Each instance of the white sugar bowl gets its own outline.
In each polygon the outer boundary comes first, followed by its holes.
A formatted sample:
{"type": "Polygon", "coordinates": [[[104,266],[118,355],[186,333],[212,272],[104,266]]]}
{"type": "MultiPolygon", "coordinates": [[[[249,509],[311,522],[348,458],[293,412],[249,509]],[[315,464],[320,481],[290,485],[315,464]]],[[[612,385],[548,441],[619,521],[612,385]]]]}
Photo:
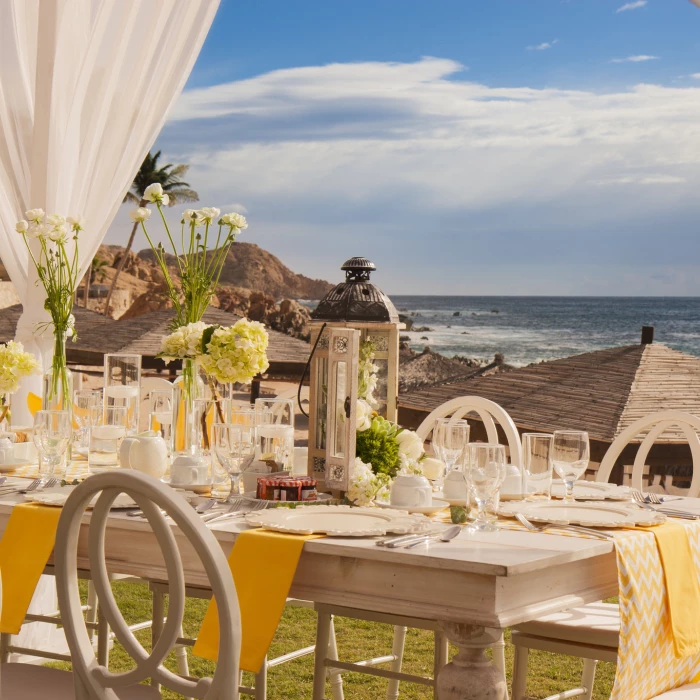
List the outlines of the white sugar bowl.
{"type": "Polygon", "coordinates": [[[409,508],[414,507],[419,507],[430,506],[432,502],[432,489],[430,483],[427,478],[421,475],[407,474],[399,474],[395,479],[391,487],[390,496],[390,501],[391,505],[409,508]]]}
{"type": "Polygon", "coordinates": [[[167,469],[168,459],[167,445],[162,437],[154,432],[150,432],[124,438],[120,448],[120,467],[137,470],[159,479],[165,475],[167,469]]]}

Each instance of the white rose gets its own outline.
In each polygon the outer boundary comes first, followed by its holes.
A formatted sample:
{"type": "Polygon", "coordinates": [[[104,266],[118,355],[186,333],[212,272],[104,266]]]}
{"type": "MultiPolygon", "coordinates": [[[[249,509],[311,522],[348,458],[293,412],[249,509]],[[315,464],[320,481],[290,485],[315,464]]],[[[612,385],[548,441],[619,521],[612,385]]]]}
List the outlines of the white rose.
{"type": "Polygon", "coordinates": [[[67,238],[67,232],[64,224],[55,226],[49,230],[48,235],[49,239],[55,242],[65,242],[67,238]]]}
{"type": "Polygon", "coordinates": [[[50,226],[57,227],[65,224],[66,220],[62,215],[56,214],[52,214],[47,216],[46,221],[50,226]]]}
{"type": "Polygon", "coordinates": [[[230,213],[222,216],[220,223],[224,225],[228,225],[232,228],[235,228],[239,230],[243,230],[248,228],[247,220],[243,215],[236,213],[230,213]]]}
{"type": "Polygon", "coordinates": [[[218,219],[220,213],[219,209],[212,207],[205,207],[196,211],[197,217],[197,224],[210,224],[216,219],[218,219]]]}
{"type": "Polygon", "coordinates": [[[423,455],[423,441],[414,431],[404,430],[398,434],[396,438],[398,445],[400,455],[404,456],[410,460],[417,460],[423,455]]]}
{"type": "Polygon", "coordinates": [[[21,221],[17,222],[15,228],[16,232],[21,233],[23,234],[27,232],[29,225],[27,221],[25,220],[19,220],[21,221]]]}
{"type": "Polygon", "coordinates": [[[195,210],[191,209],[187,209],[183,211],[183,220],[187,222],[191,222],[197,219],[197,214],[195,210]]]}
{"type": "Polygon", "coordinates": [[[164,192],[161,183],[153,183],[147,187],[144,193],[144,199],[151,202],[157,202],[162,200],[164,192]]]}
{"type": "Polygon", "coordinates": [[[25,212],[25,216],[28,221],[36,223],[41,223],[43,220],[45,214],[43,210],[39,208],[35,208],[25,212]]]}
{"type": "Polygon", "coordinates": [[[356,431],[361,432],[367,430],[371,427],[372,419],[372,408],[366,401],[359,399],[356,405],[356,431]]]}
{"type": "Polygon", "coordinates": [[[66,219],[67,223],[71,226],[72,230],[78,232],[76,231],[84,230],[85,224],[84,219],[80,216],[73,217],[69,217],[66,219]]]}
{"type": "Polygon", "coordinates": [[[48,225],[41,223],[31,223],[28,229],[28,235],[33,238],[38,239],[47,237],[51,229],[48,225]]]}
{"type": "Polygon", "coordinates": [[[140,207],[130,212],[130,216],[133,221],[137,223],[142,223],[150,217],[151,212],[148,208],[144,207],[140,207]]]}
{"type": "Polygon", "coordinates": [[[431,480],[436,480],[443,477],[445,466],[439,459],[428,457],[420,462],[420,466],[425,477],[431,480]]]}

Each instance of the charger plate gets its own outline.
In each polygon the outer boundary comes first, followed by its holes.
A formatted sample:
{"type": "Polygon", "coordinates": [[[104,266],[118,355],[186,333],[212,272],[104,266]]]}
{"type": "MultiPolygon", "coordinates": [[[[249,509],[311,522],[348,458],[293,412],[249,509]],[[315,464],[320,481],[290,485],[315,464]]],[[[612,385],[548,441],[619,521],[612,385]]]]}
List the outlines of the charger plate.
{"type": "Polygon", "coordinates": [[[377,536],[393,533],[400,534],[420,533],[428,531],[432,524],[424,515],[410,515],[407,511],[362,507],[340,506],[320,506],[302,506],[294,509],[278,508],[259,511],[246,515],[246,523],[265,529],[294,534],[325,534],[331,536],[354,537],[377,536]]]}
{"type": "MultiPolygon", "coordinates": [[[[53,488],[37,490],[36,492],[30,492],[24,495],[25,500],[34,503],[53,506],[62,507],[75,487],[71,486],[65,486],[53,488]]],[[[112,509],[126,509],[137,508],[138,504],[126,493],[120,493],[116,498],[112,505],[112,509]]],[[[92,509],[97,501],[99,494],[95,494],[88,507],[92,509]]]]}
{"type": "Polygon", "coordinates": [[[404,511],[414,514],[433,515],[447,508],[451,505],[449,501],[440,499],[433,497],[432,502],[430,506],[418,506],[410,507],[393,505],[390,503],[377,500],[374,501],[375,505],[382,508],[404,511]]]}
{"type": "Polygon", "coordinates": [[[666,522],[666,516],[660,513],[629,506],[606,503],[588,503],[584,502],[571,504],[560,502],[543,501],[527,503],[505,503],[499,510],[499,514],[508,517],[514,517],[516,513],[520,513],[532,522],[612,528],[627,527],[638,525],[657,525],[666,522]]]}

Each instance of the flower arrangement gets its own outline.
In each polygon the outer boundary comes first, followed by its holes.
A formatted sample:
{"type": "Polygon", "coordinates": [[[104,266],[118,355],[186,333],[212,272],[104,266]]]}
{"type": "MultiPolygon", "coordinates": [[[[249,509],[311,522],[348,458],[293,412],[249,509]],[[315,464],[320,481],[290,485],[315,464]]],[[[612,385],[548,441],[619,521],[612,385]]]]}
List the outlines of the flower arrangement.
{"type": "Polygon", "coordinates": [[[36,208],[25,212],[25,218],[16,223],[16,231],[23,237],[40,281],[46,292],[45,308],[51,316],[55,341],[48,400],[53,400],[61,389],[64,397],[70,396],[65,344],[66,337],[76,339],[72,309],[76,290],[81,277],[78,250],[78,233],[85,228],[81,217],[67,217],[57,214],[46,215],[42,209],[36,208]],[[72,252],[68,250],[70,232],[73,243],[72,252]],[[37,241],[38,245],[31,245],[29,241],[37,241]]]}
{"type": "Polygon", "coordinates": [[[9,417],[9,406],[6,402],[6,395],[16,392],[19,387],[19,381],[23,378],[40,372],[40,366],[33,355],[25,351],[21,342],[10,341],[5,344],[0,344],[0,425],[9,417]]]}
{"type": "Polygon", "coordinates": [[[266,352],[268,345],[268,334],[263,324],[245,319],[240,319],[232,327],[210,326],[201,321],[188,324],[177,329],[162,340],[161,351],[158,356],[167,362],[177,359],[192,359],[209,376],[222,383],[247,382],[257,375],[266,371],[269,365],[266,352]]]}
{"type": "Polygon", "coordinates": [[[174,254],[180,276],[180,290],[173,280],[168,269],[166,253],[162,244],[154,245],[145,224],[151,215],[149,207],[140,207],[130,213],[132,220],[140,224],[164,276],[168,294],[175,308],[176,316],[172,324],[172,329],[200,321],[210,302],[215,291],[229,250],[239,233],[248,227],[245,217],[237,213],[231,213],[220,216],[220,209],[207,207],[198,210],[186,209],[181,222],[181,251],[177,249],[174,238],[164,214],[163,207],[168,205],[169,197],[158,182],[146,187],[143,198],[156,205],[174,254]],[[213,248],[207,247],[213,243],[213,248]]]}

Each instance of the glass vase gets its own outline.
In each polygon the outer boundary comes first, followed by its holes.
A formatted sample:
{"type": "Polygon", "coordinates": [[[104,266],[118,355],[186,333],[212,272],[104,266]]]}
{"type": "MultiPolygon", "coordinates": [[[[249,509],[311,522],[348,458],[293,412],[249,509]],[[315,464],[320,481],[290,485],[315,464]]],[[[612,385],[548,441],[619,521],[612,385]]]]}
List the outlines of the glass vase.
{"type": "Polygon", "coordinates": [[[125,407],[127,414],[127,434],[135,435],[139,432],[140,384],[142,356],[133,354],[106,354],[104,359],[105,363],[104,374],[104,403],[105,409],[115,406],[125,407]]]}
{"type": "Polygon", "coordinates": [[[66,332],[56,332],[54,336],[54,348],[51,369],[43,375],[42,410],[66,410],[72,413],[73,379],[72,372],[67,368],[66,353],[66,332]]]}
{"type": "Polygon", "coordinates": [[[205,397],[205,382],[199,374],[199,369],[193,360],[184,358],[182,366],[182,374],[174,380],[173,389],[172,455],[179,455],[187,454],[191,455],[198,454],[198,441],[197,418],[195,404],[196,399],[205,397]]]}
{"type": "Polygon", "coordinates": [[[4,394],[0,393],[0,432],[8,431],[11,423],[10,400],[10,394],[4,394]]]}

